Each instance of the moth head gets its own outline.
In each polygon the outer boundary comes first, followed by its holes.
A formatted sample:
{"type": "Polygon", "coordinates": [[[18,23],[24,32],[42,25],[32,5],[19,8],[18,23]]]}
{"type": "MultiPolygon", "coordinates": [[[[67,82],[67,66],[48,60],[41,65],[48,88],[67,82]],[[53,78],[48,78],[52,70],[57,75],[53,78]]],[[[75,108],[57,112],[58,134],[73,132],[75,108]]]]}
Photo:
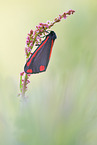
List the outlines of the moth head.
{"type": "Polygon", "coordinates": [[[53,40],[55,40],[57,37],[55,32],[53,31],[51,31],[50,34],[53,40]]]}

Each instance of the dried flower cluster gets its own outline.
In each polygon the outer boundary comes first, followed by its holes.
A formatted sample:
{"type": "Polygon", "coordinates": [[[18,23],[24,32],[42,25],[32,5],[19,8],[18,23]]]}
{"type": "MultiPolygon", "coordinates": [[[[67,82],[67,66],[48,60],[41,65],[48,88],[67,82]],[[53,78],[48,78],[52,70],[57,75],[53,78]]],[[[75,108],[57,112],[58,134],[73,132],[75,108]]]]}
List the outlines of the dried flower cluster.
{"type": "MultiPolygon", "coordinates": [[[[28,33],[28,35],[26,39],[25,52],[26,58],[26,62],[31,54],[31,51],[34,45],[39,45],[42,41],[42,40],[41,36],[43,35],[45,36],[47,32],[46,31],[46,30],[51,28],[55,23],[60,22],[62,18],[65,19],[67,18],[67,16],[72,14],[76,11],[72,10],[68,10],[70,11],[65,12],[61,15],[60,15],[53,20],[55,21],[50,22],[52,21],[47,21],[47,23],[40,23],[38,24],[40,25],[36,26],[36,30],[35,31],[31,30],[30,29],[30,33],[28,33]]],[[[26,74],[25,72],[21,72],[20,75],[20,89],[22,97],[25,97],[25,93],[27,89],[27,84],[28,84],[30,83],[29,79],[30,75],[26,74]]]]}

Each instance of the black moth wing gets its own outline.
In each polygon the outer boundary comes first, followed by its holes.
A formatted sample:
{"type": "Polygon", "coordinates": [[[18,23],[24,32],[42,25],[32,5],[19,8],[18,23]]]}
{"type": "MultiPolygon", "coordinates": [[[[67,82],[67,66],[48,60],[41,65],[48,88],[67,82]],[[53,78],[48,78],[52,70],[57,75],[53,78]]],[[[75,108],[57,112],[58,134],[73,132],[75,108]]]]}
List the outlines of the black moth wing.
{"type": "Polygon", "coordinates": [[[47,67],[49,62],[49,58],[51,45],[51,39],[50,37],[47,41],[37,53],[36,55],[31,62],[31,63],[29,67],[29,69],[32,69],[33,73],[37,73],[45,71],[47,67]],[[44,69],[42,71],[42,68],[40,72],[40,67],[43,67],[44,65],[44,69]]]}
{"type": "Polygon", "coordinates": [[[46,71],[48,64],[49,63],[50,53],[52,53],[50,52],[51,51],[51,48],[52,46],[51,46],[55,39],[56,39],[56,36],[55,33],[52,31],[46,36],[46,39],[39,45],[39,47],[36,49],[35,52],[33,52],[33,54],[31,56],[28,61],[27,61],[28,62],[32,58],[31,62],[29,66],[27,66],[27,62],[25,66],[24,69],[26,73],[30,74],[31,73],[31,74],[39,73],[44,71],[46,71]],[[37,53],[36,53],[35,57],[32,58],[33,55],[34,55],[34,53],[37,51],[37,53]],[[42,44],[44,45],[40,49],[39,48],[42,44]],[[31,70],[32,72],[29,73],[29,71],[27,72],[27,70],[31,70]],[[43,42],[45,42],[46,41],[46,43],[43,44],[43,42]],[[46,39],[49,39],[46,41],[46,39]],[[53,36],[52,33],[53,33],[53,36]],[[53,41],[53,42],[52,42],[53,41]],[[38,49],[39,49],[39,50],[38,49]],[[38,51],[37,50],[38,50],[38,51]]]}

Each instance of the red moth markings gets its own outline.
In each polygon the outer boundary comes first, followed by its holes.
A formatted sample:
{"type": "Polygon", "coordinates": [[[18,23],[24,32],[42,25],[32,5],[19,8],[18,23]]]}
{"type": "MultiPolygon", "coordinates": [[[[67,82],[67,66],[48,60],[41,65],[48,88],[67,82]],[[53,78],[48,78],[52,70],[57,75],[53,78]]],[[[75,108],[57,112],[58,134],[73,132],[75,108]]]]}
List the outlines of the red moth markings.
{"type": "Polygon", "coordinates": [[[45,70],[45,66],[43,65],[40,66],[40,71],[41,71],[45,70]]]}
{"type": "Polygon", "coordinates": [[[37,53],[46,42],[48,40],[49,36],[46,38],[46,39],[35,52],[32,56],[28,63],[27,62],[27,66],[29,66],[33,58],[33,56],[34,58],[37,53]]]}
{"type": "Polygon", "coordinates": [[[52,50],[53,44],[53,40],[52,40],[50,52],[49,58],[50,60],[52,50]]]}
{"type": "Polygon", "coordinates": [[[32,69],[28,69],[27,72],[28,73],[32,73],[33,72],[32,69]]]}

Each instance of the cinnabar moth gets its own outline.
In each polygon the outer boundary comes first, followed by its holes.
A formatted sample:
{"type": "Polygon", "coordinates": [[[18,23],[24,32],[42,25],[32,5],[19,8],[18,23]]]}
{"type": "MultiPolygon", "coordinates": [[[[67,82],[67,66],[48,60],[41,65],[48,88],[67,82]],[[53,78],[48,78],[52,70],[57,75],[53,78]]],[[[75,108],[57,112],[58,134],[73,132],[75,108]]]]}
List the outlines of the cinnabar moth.
{"type": "Polygon", "coordinates": [[[38,47],[32,54],[26,63],[24,69],[25,73],[30,74],[40,73],[41,72],[46,71],[51,55],[52,49],[54,42],[57,37],[54,31],[52,31],[47,35],[46,36],[46,37],[38,47]]]}

